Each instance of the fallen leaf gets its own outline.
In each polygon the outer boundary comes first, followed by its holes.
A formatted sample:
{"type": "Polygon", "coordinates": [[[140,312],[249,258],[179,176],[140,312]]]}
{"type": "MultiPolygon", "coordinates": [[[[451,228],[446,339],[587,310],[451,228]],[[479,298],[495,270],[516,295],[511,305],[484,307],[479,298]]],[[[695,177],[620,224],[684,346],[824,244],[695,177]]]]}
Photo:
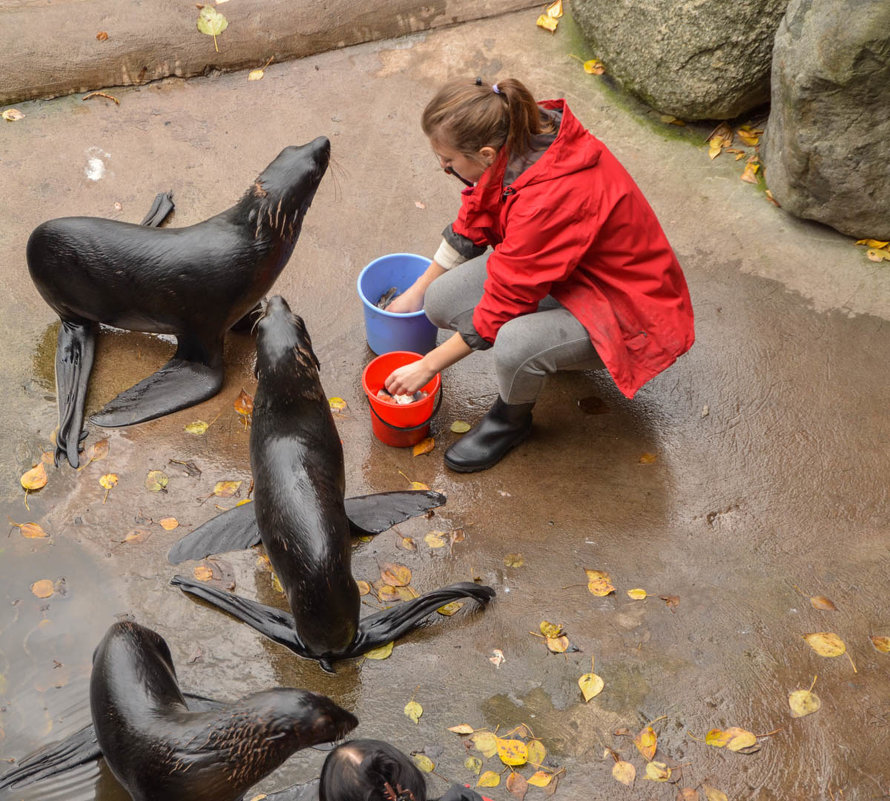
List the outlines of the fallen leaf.
{"type": "Polygon", "coordinates": [[[481,774],[478,779],[476,786],[481,787],[497,787],[500,783],[500,776],[498,773],[489,770],[481,774]]]}
{"type": "Polygon", "coordinates": [[[528,760],[529,764],[540,766],[542,764],[547,755],[546,749],[540,740],[532,740],[527,743],[528,751],[528,760]]]}
{"type": "Polygon", "coordinates": [[[702,789],[705,793],[707,801],[728,801],[727,795],[718,789],[702,783],[702,789]]]}
{"type": "Polygon", "coordinates": [[[524,559],[521,553],[509,553],[504,558],[504,562],[505,566],[510,567],[517,568],[521,567],[525,564],[524,559]]]}
{"type": "Polygon", "coordinates": [[[47,484],[48,479],[44,463],[41,461],[34,467],[24,473],[21,477],[20,481],[23,488],[28,491],[35,491],[40,489],[47,484]]]}
{"type": "Polygon", "coordinates": [[[661,782],[668,781],[671,774],[671,770],[665,763],[661,762],[652,761],[646,764],[645,778],[649,780],[661,782]]]}
{"type": "Polygon", "coordinates": [[[547,638],[553,638],[558,637],[562,633],[563,627],[561,624],[556,624],[545,621],[541,621],[539,628],[542,635],[547,638]]]}
{"type": "Polygon", "coordinates": [[[413,446],[412,452],[414,457],[431,452],[435,446],[435,439],[432,437],[426,437],[413,446]]]}
{"type": "Polygon", "coordinates": [[[213,577],[213,572],[211,568],[205,565],[198,565],[193,569],[193,573],[196,580],[207,582],[213,577]]]}
{"type": "Polygon", "coordinates": [[[498,739],[492,732],[483,731],[481,732],[475,732],[470,738],[476,748],[487,758],[494,756],[498,751],[498,739]]]}
{"type": "Polygon", "coordinates": [[[546,637],[546,643],[549,650],[554,653],[563,653],[567,651],[570,646],[570,640],[565,636],[561,636],[554,638],[546,637]]]}
{"type": "Polygon", "coordinates": [[[890,653],[890,637],[882,636],[871,636],[870,638],[872,643],[876,650],[883,653],[890,653]]]}
{"type": "Polygon", "coordinates": [[[219,497],[226,498],[234,496],[239,489],[243,481],[239,480],[237,481],[220,481],[215,484],[212,495],[219,497]]]}
{"type": "Polygon", "coordinates": [[[466,734],[471,734],[475,731],[473,727],[468,724],[459,724],[452,727],[448,727],[448,730],[461,735],[466,734]]]}
{"type": "Polygon", "coordinates": [[[197,22],[197,27],[200,32],[212,36],[214,40],[215,52],[219,52],[217,37],[227,28],[228,24],[227,19],[219,12],[212,7],[208,6],[204,6],[200,10],[197,22]]]}
{"type": "Polygon", "coordinates": [[[718,748],[725,747],[729,750],[737,752],[748,749],[757,744],[756,736],[752,732],[736,727],[731,727],[725,730],[713,729],[708,732],[705,739],[706,743],[718,748]]]}
{"type": "Polygon", "coordinates": [[[149,472],[145,481],[145,486],[149,491],[156,492],[163,491],[167,486],[169,480],[167,475],[163,471],[157,470],[153,470],[149,472]]]}
{"type": "Polygon", "coordinates": [[[242,388],[238,396],[233,403],[234,410],[241,416],[249,416],[253,410],[254,401],[252,396],[245,392],[246,391],[242,388]]]}
{"type": "Polygon", "coordinates": [[[414,481],[408,478],[409,477],[400,470],[399,469],[399,474],[403,476],[410,484],[412,489],[417,490],[430,490],[429,486],[421,482],[414,481]]]}
{"type": "Polygon", "coordinates": [[[465,759],[464,766],[472,773],[478,776],[482,769],[483,763],[478,757],[470,756],[465,759]]]}
{"type": "Polygon", "coordinates": [[[23,119],[26,115],[17,109],[11,108],[12,109],[7,109],[2,112],[2,117],[7,121],[12,122],[17,121],[23,119]]]}
{"type": "Polygon", "coordinates": [[[831,600],[823,596],[817,596],[809,598],[813,608],[826,611],[836,611],[836,606],[831,600]]]}
{"type": "Polygon", "coordinates": [[[505,783],[506,789],[515,797],[521,801],[525,798],[528,788],[527,780],[520,774],[516,772],[511,772],[505,783]]]}
{"type": "Polygon", "coordinates": [[[497,669],[501,664],[505,661],[505,657],[503,653],[500,649],[493,649],[493,656],[489,657],[489,661],[493,663],[497,669]]]}
{"type": "Polygon", "coordinates": [[[746,146],[753,147],[759,144],[760,136],[763,132],[762,130],[754,129],[748,125],[741,125],[736,131],[736,133],[746,146]]]}
{"type": "Polygon", "coordinates": [[[538,770],[527,780],[529,784],[538,787],[547,787],[550,783],[553,777],[553,774],[542,770],[538,770]]]}
{"type": "Polygon", "coordinates": [[[417,547],[416,543],[414,539],[410,537],[400,537],[398,544],[403,549],[410,551],[416,551],[417,547]]]}
{"type": "Polygon", "coordinates": [[[96,39],[99,41],[106,41],[108,38],[108,33],[104,31],[101,31],[96,34],[96,39]]]}
{"type": "Polygon", "coordinates": [[[612,775],[614,779],[628,786],[632,786],[635,780],[636,771],[634,765],[629,762],[621,760],[617,760],[612,768],[612,775]]]}
{"type": "Polygon", "coordinates": [[[437,531],[432,531],[425,535],[424,540],[428,547],[434,549],[444,547],[447,541],[443,538],[446,536],[445,532],[437,531]]]}
{"type": "Polygon", "coordinates": [[[102,474],[99,480],[100,485],[107,490],[109,490],[118,484],[119,478],[117,474],[112,473],[102,474]]]}
{"type": "Polygon", "coordinates": [[[545,10],[546,14],[556,19],[563,17],[563,9],[562,0],[554,0],[545,10]]]}
{"type": "Polygon", "coordinates": [[[654,756],[657,749],[657,736],[651,725],[643,728],[633,739],[634,744],[647,761],[651,761],[654,756]]]}
{"type": "Polygon", "coordinates": [[[741,180],[753,184],[757,184],[758,182],[757,173],[760,167],[759,163],[750,161],[746,165],[744,170],[741,176],[741,180]]]}
{"type": "Polygon", "coordinates": [[[605,64],[600,60],[595,58],[583,62],[583,69],[587,74],[602,75],[605,71],[605,64]]]}
{"type": "Polygon", "coordinates": [[[360,596],[366,595],[370,593],[371,588],[369,583],[362,580],[356,581],[360,596]]]}
{"type": "Polygon", "coordinates": [[[678,792],[677,801],[699,801],[699,794],[697,790],[693,788],[686,787],[679,790],[678,792]]]}
{"type": "Polygon", "coordinates": [[[638,588],[627,590],[627,594],[631,599],[638,600],[642,600],[647,597],[647,593],[644,589],[638,588]]]}
{"type": "Polygon", "coordinates": [[[609,575],[606,571],[585,569],[588,580],[588,588],[590,592],[596,596],[604,597],[614,592],[615,590],[609,575]]]}
{"type": "Polygon", "coordinates": [[[38,598],[44,599],[50,597],[54,592],[54,584],[52,580],[48,579],[35,581],[31,586],[31,592],[38,598]]]}
{"type": "Polygon", "coordinates": [[[868,259],[874,262],[890,261],[890,251],[882,249],[869,249],[866,254],[868,259]]]}
{"type": "Polygon", "coordinates": [[[179,525],[178,520],[174,517],[165,517],[158,521],[162,528],[168,531],[176,529],[179,525]]]}
{"type": "Polygon", "coordinates": [[[821,706],[821,700],[813,693],[809,690],[797,690],[790,693],[789,698],[789,705],[791,709],[791,716],[795,718],[806,716],[819,710],[821,706]]]}
{"type": "Polygon", "coordinates": [[[558,24],[558,20],[545,13],[540,15],[537,19],[536,23],[538,27],[540,27],[552,32],[556,31],[558,24]]]}
{"type": "Polygon", "coordinates": [[[364,656],[368,659],[377,660],[383,660],[389,657],[393,651],[394,643],[391,642],[384,645],[366,652],[364,656]]]}
{"type": "Polygon", "coordinates": [[[643,454],[639,457],[639,464],[651,464],[657,461],[657,454],[647,452],[643,454]]]}
{"type": "Polygon", "coordinates": [[[396,587],[402,586],[406,586],[410,583],[412,575],[410,570],[407,566],[393,563],[385,563],[381,572],[381,578],[385,584],[396,587]]]}
{"type": "Polygon", "coordinates": [[[672,124],[677,126],[684,127],[686,123],[682,120],[677,118],[672,115],[662,114],[659,118],[661,122],[668,124],[672,124]]]}
{"type": "Polygon", "coordinates": [[[585,701],[587,702],[600,693],[604,687],[604,682],[602,678],[594,673],[594,660],[592,656],[591,661],[591,672],[583,674],[578,680],[578,683],[585,701]]]}
{"type": "Polygon", "coordinates": [[[502,762],[508,766],[515,767],[526,764],[528,760],[528,752],[527,745],[522,740],[514,739],[503,739],[497,738],[497,753],[502,762]]]}
{"type": "Polygon", "coordinates": [[[29,539],[47,538],[49,536],[47,533],[39,524],[31,522],[20,524],[10,520],[10,524],[13,526],[18,527],[23,537],[29,539]]]}
{"type": "Polygon", "coordinates": [[[872,239],[861,239],[856,241],[855,245],[866,245],[870,248],[879,249],[885,248],[890,245],[890,241],[880,241],[872,239]]]}
{"type": "Polygon", "coordinates": [[[814,651],[818,654],[825,657],[835,657],[845,654],[846,648],[844,643],[835,633],[822,632],[803,635],[803,637],[814,651]]]}
{"type": "Polygon", "coordinates": [[[109,438],[104,438],[93,443],[87,452],[88,459],[87,464],[100,460],[108,454],[109,450],[109,438]]]}
{"type": "Polygon", "coordinates": [[[435,763],[430,758],[423,754],[413,754],[412,756],[419,769],[425,772],[430,773],[435,770],[435,763]]]}
{"type": "Polygon", "coordinates": [[[138,543],[144,541],[150,537],[150,533],[148,530],[140,528],[136,528],[129,531],[121,542],[124,543],[138,543]]]}
{"type": "Polygon", "coordinates": [[[423,707],[417,702],[412,700],[405,705],[404,710],[405,715],[411,719],[416,725],[419,721],[419,720],[423,713],[423,707]]]}
{"type": "Polygon", "coordinates": [[[667,607],[672,609],[679,605],[680,600],[679,596],[673,595],[663,595],[658,597],[664,601],[667,607]]]}
{"type": "Polygon", "coordinates": [[[248,75],[248,81],[254,81],[261,80],[264,76],[264,70],[259,68],[250,71],[248,75]]]}
{"type": "Polygon", "coordinates": [[[444,616],[451,616],[457,612],[463,606],[463,602],[453,601],[438,608],[436,612],[444,616]]]}

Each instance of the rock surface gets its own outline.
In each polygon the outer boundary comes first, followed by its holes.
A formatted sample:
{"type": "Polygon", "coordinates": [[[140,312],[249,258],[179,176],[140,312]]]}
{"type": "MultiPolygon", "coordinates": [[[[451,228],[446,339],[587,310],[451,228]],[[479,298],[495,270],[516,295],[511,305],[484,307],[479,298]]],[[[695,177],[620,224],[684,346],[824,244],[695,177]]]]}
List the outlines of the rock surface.
{"type": "Polygon", "coordinates": [[[571,0],[572,14],[594,50],[593,55],[605,62],[607,71],[624,89],[658,110],[685,120],[735,118],[768,100],[771,51],[775,32],[789,0],[744,0],[734,3],[718,3],[707,0],[571,0]]]}
{"type": "Polygon", "coordinates": [[[883,0],[792,0],[777,33],[772,74],[772,104],[762,149],[768,187],[785,210],[797,216],[822,222],[855,237],[890,238],[890,49],[890,4],[883,0]]]}

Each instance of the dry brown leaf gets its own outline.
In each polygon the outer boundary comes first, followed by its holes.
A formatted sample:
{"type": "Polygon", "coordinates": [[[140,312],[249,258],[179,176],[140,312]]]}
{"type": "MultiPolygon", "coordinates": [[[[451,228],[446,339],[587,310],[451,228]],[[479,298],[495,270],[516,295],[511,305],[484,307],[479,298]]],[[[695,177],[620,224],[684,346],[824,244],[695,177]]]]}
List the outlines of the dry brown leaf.
{"type": "Polygon", "coordinates": [[[831,600],[824,596],[815,596],[810,598],[810,601],[813,608],[825,611],[836,611],[836,606],[831,600]]]}
{"type": "Polygon", "coordinates": [[[413,446],[412,452],[414,457],[431,452],[435,446],[435,439],[432,437],[426,437],[413,446]]]}
{"type": "Polygon", "coordinates": [[[18,528],[24,538],[31,539],[48,538],[48,534],[39,524],[31,522],[20,524],[10,520],[10,524],[18,528]]]}
{"type": "Polygon", "coordinates": [[[505,783],[506,789],[515,797],[521,801],[525,798],[528,788],[527,780],[520,774],[516,772],[511,772],[505,783]]]}
{"type": "Polygon", "coordinates": [[[633,739],[634,744],[642,755],[647,761],[651,761],[656,753],[657,747],[657,736],[651,725],[643,728],[633,739]]]}
{"type": "Polygon", "coordinates": [[[546,643],[549,650],[554,653],[563,653],[567,651],[570,646],[570,641],[565,635],[553,638],[546,638],[546,643]]]}

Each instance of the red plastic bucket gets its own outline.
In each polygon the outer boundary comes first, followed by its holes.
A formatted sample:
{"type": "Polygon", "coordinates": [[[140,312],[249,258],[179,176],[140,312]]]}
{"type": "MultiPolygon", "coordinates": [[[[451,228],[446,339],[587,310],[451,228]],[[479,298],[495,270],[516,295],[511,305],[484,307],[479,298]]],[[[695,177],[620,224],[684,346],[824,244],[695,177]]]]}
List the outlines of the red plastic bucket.
{"type": "Polygon", "coordinates": [[[378,399],[377,394],[393,370],[422,358],[421,354],[405,351],[394,351],[379,356],[367,365],[362,374],[362,385],[370,404],[372,428],[375,437],[385,444],[397,447],[411,447],[429,435],[429,422],[438,409],[438,403],[441,399],[441,379],[438,373],[420,389],[428,393],[427,397],[410,404],[398,404],[378,399]]]}

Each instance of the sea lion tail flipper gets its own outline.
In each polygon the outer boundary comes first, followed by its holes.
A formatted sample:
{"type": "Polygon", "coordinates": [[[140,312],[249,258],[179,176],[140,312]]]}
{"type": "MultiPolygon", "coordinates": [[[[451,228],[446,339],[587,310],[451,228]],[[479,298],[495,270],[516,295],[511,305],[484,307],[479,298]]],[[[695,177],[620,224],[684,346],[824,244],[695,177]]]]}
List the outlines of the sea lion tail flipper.
{"type": "Polygon", "coordinates": [[[353,497],[345,499],[345,508],[350,524],[351,533],[355,536],[363,536],[374,535],[386,530],[399,523],[445,504],[447,496],[431,490],[408,490],[373,494],[353,497]]]}
{"type": "Polygon", "coordinates": [[[66,458],[72,467],[78,468],[80,444],[83,438],[82,433],[85,403],[88,383],[93,364],[95,348],[95,324],[91,322],[77,322],[62,319],[58,334],[55,361],[55,374],[59,413],[59,427],[56,438],[55,463],[57,467],[66,458]]]}
{"type": "Polygon", "coordinates": [[[0,777],[0,790],[12,787],[22,787],[55,776],[75,767],[99,759],[101,752],[93,726],[89,724],[62,741],[48,744],[24,758],[10,771],[0,777]]]}
{"type": "Polygon", "coordinates": [[[486,605],[496,594],[493,588],[471,582],[460,582],[424,594],[410,601],[368,616],[361,620],[354,640],[344,657],[354,657],[386,644],[417,628],[426,617],[441,607],[451,602],[468,598],[475,600],[482,605],[486,605]]]}
{"type": "Polygon", "coordinates": [[[163,192],[157,194],[149,211],[140,223],[140,225],[148,227],[159,227],[167,217],[175,208],[172,198],[172,192],[163,192]]]}
{"type": "Polygon", "coordinates": [[[178,564],[184,561],[202,559],[213,554],[245,549],[261,542],[253,503],[246,503],[219,514],[182,538],[172,546],[168,553],[168,561],[172,564],[178,564]]]}
{"type": "Polygon", "coordinates": [[[95,424],[105,427],[115,427],[131,425],[151,420],[194,405],[217,394],[223,383],[222,348],[221,338],[209,359],[192,359],[185,355],[196,352],[197,342],[180,337],[180,346],[173,358],[158,371],[122,393],[106,405],[102,411],[90,418],[95,424]]]}
{"type": "Polygon", "coordinates": [[[247,624],[274,641],[286,647],[301,656],[313,658],[298,637],[293,616],[279,609],[259,603],[178,575],[171,578],[171,584],[178,587],[185,592],[201,599],[247,624]]]}

